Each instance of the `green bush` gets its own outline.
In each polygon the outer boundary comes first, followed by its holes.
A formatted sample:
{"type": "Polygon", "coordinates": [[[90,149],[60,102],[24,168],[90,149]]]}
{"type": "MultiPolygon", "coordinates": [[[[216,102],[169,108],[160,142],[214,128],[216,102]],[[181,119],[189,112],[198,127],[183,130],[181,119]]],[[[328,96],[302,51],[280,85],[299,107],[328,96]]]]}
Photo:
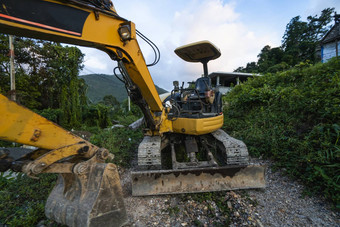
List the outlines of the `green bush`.
{"type": "Polygon", "coordinates": [[[334,59],[324,64],[319,64],[312,66],[306,63],[302,63],[288,71],[253,78],[241,85],[234,88],[225,98],[227,105],[224,110],[225,118],[224,128],[234,136],[243,140],[248,146],[251,155],[262,156],[276,160],[278,166],[286,169],[288,174],[301,179],[307,185],[311,192],[322,192],[324,196],[330,199],[340,208],[340,145],[339,141],[340,135],[340,59],[334,59]]]}
{"type": "Polygon", "coordinates": [[[54,122],[58,124],[59,122],[60,124],[60,120],[58,120],[62,117],[63,113],[61,109],[57,109],[47,108],[48,109],[44,109],[40,111],[36,111],[38,114],[44,117],[49,120],[54,122]]]}
{"type": "Polygon", "coordinates": [[[115,128],[113,129],[108,129],[102,130],[97,132],[97,134],[91,137],[90,142],[100,147],[103,147],[109,150],[115,157],[113,161],[114,163],[125,167],[129,166],[134,152],[137,146],[141,140],[143,135],[140,129],[135,131],[127,128],[115,128]]]}
{"type": "Polygon", "coordinates": [[[30,178],[23,174],[19,174],[15,177],[1,173],[0,176],[0,223],[10,226],[31,226],[35,225],[40,221],[46,219],[44,212],[44,205],[49,194],[55,184],[56,178],[56,174],[47,174],[39,175],[39,180],[30,178]]]}
{"type": "Polygon", "coordinates": [[[98,127],[103,128],[107,127],[111,125],[111,121],[109,115],[110,107],[100,103],[96,104],[94,104],[87,106],[84,107],[83,119],[86,126],[93,127],[98,127]]]}

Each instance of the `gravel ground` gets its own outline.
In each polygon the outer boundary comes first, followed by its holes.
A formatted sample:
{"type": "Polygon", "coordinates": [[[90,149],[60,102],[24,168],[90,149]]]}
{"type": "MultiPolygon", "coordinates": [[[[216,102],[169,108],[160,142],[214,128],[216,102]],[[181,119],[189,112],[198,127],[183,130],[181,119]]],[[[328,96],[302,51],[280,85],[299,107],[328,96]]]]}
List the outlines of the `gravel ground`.
{"type": "MultiPolygon", "coordinates": [[[[124,198],[130,224],[126,226],[172,226],[176,227],[183,226],[277,226],[340,226],[340,213],[332,210],[330,204],[318,197],[303,196],[304,186],[298,182],[291,179],[284,175],[282,171],[273,172],[271,161],[264,161],[252,160],[252,162],[267,165],[266,174],[266,179],[267,187],[264,189],[253,190],[233,191],[214,193],[178,195],[135,197],[131,197],[131,169],[120,169],[121,179],[124,194],[124,198]]],[[[132,166],[137,165],[133,161],[132,166]]]]}
{"type": "MultiPolygon", "coordinates": [[[[322,199],[314,196],[313,197],[303,196],[304,186],[297,182],[290,179],[282,174],[282,171],[273,172],[269,166],[266,173],[266,178],[267,186],[265,190],[253,190],[249,191],[249,195],[255,198],[258,202],[256,209],[259,218],[264,226],[340,226],[339,212],[332,211],[330,205],[322,199]]],[[[271,166],[269,162],[267,163],[271,166]]]]}
{"type": "Polygon", "coordinates": [[[130,170],[121,169],[121,177],[125,200],[125,204],[130,222],[129,226],[243,226],[340,226],[340,213],[332,210],[329,204],[320,198],[314,197],[303,197],[302,194],[304,187],[300,184],[283,175],[281,171],[273,172],[271,167],[272,163],[268,161],[261,161],[268,166],[266,173],[266,179],[267,185],[266,189],[239,191],[234,191],[213,193],[213,197],[206,194],[160,196],[132,197],[131,193],[130,170]]]}

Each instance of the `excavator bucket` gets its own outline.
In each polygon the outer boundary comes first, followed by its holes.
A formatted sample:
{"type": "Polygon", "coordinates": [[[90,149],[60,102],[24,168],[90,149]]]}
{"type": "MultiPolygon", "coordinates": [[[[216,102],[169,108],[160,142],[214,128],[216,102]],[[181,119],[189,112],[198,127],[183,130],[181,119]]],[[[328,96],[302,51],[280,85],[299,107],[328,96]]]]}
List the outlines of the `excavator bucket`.
{"type": "Polygon", "coordinates": [[[229,190],[259,188],[265,188],[265,180],[264,173],[265,167],[256,165],[251,165],[249,166],[237,166],[217,167],[192,169],[170,170],[160,170],[132,172],[132,192],[133,196],[155,195],[160,194],[168,194],[191,193],[229,190]]]}
{"type": "Polygon", "coordinates": [[[123,195],[117,168],[114,164],[96,163],[89,167],[87,172],[81,175],[68,173],[60,174],[57,182],[47,201],[45,208],[45,213],[47,217],[59,223],[71,226],[122,226],[127,224],[127,217],[123,200],[123,195]]]}

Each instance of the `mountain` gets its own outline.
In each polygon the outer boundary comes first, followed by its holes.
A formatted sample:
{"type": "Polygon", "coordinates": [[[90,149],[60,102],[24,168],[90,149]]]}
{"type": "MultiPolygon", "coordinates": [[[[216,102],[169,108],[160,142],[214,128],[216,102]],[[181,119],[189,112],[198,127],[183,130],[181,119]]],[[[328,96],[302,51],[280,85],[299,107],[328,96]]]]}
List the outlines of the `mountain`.
{"type": "MultiPolygon", "coordinates": [[[[113,95],[120,102],[121,102],[127,98],[127,93],[124,84],[120,81],[113,75],[99,74],[90,74],[86,75],[83,75],[79,77],[85,80],[85,81],[88,86],[87,96],[91,102],[96,103],[102,100],[103,97],[107,95],[113,95]]],[[[156,88],[159,94],[162,94],[167,92],[169,92],[161,88],[156,85],[156,88]]]]}

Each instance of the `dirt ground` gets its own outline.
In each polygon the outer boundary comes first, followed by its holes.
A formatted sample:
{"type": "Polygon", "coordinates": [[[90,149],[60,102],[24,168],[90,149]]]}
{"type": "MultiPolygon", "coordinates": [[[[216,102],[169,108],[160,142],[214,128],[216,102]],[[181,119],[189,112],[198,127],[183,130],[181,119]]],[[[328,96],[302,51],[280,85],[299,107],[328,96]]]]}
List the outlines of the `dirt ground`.
{"type": "Polygon", "coordinates": [[[260,226],[340,226],[340,217],[339,212],[332,210],[331,205],[323,199],[319,197],[313,197],[303,196],[303,192],[304,186],[297,182],[288,178],[281,171],[273,172],[271,161],[262,161],[263,164],[267,165],[266,174],[266,188],[254,190],[221,192],[219,195],[223,197],[224,204],[228,207],[229,211],[228,216],[219,208],[213,200],[198,201],[193,199],[189,196],[175,195],[157,196],[131,197],[131,169],[121,169],[121,178],[123,187],[125,204],[130,222],[129,226],[260,226]]]}

